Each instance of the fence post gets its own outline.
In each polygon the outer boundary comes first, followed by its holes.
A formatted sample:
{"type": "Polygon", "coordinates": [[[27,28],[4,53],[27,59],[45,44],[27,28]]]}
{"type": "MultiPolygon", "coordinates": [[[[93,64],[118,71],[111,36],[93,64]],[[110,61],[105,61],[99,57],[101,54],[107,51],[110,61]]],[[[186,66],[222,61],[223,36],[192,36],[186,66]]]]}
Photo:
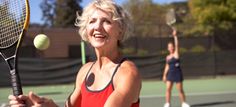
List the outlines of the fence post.
{"type": "Polygon", "coordinates": [[[218,77],[217,76],[217,60],[215,46],[215,35],[212,35],[211,37],[212,41],[212,45],[211,49],[212,47],[213,56],[213,60],[214,66],[213,64],[214,68],[214,78],[218,77]]]}

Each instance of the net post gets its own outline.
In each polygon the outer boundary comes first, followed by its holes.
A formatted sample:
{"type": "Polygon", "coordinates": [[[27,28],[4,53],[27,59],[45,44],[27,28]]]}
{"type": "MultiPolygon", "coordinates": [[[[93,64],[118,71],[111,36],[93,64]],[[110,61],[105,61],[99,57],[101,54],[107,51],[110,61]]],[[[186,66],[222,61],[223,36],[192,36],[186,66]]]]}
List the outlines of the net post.
{"type": "Polygon", "coordinates": [[[83,40],[81,42],[81,54],[82,64],[84,65],[86,62],[86,57],[85,48],[85,44],[83,40]]]}

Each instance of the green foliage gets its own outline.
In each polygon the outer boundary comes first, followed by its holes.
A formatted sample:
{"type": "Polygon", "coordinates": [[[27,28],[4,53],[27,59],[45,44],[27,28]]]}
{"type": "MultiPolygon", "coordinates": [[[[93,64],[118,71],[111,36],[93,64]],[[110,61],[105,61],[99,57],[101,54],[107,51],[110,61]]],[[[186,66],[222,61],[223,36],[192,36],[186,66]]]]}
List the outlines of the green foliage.
{"type": "Polygon", "coordinates": [[[236,0],[189,0],[188,6],[189,4],[191,14],[196,22],[196,25],[194,29],[193,28],[193,32],[200,32],[206,35],[210,35],[214,33],[214,30],[220,29],[227,30],[232,28],[234,23],[236,22],[236,0]]]}
{"type": "Polygon", "coordinates": [[[53,20],[54,14],[54,10],[55,4],[54,6],[54,1],[48,0],[43,0],[40,5],[41,10],[42,12],[42,16],[43,14],[42,20],[44,20],[44,25],[47,26],[52,26],[53,24],[54,18],[53,20]]]}
{"type": "Polygon", "coordinates": [[[149,52],[147,50],[143,49],[139,49],[137,53],[137,55],[142,56],[148,55],[149,52]]]}
{"type": "Polygon", "coordinates": [[[213,45],[210,50],[210,51],[215,52],[221,51],[220,47],[219,47],[215,45],[213,45]]]}
{"type": "Polygon", "coordinates": [[[199,45],[197,45],[191,48],[191,52],[198,53],[205,52],[206,50],[203,46],[199,45]]]}
{"type": "Polygon", "coordinates": [[[43,18],[41,18],[45,21],[45,25],[47,26],[56,27],[70,27],[74,26],[74,24],[76,17],[76,12],[77,10],[80,14],[82,11],[82,7],[78,4],[83,0],[42,0],[44,1],[40,4],[41,10],[42,8],[43,18]]]}
{"type": "Polygon", "coordinates": [[[82,10],[81,12],[82,9],[78,3],[79,2],[81,2],[81,0],[57,0],[56,2],[55,13],[54,26],[59,27],[73,27],[74,25],[74,24],[76,17],[76,13],[78,10],[81,14],[82,10]]]}
{"type": "Polygon", "coordinates": [[[128,48],[124,48],[121,50],[124,55],[134,55],[143,56],[148,55],[149,52],[147,50],[143,49],[139,49],[135,50],[137,49],[130,47],[128,48]]]}
{"type": "Polygon", "coordinates": [[[146,37],[151,36],[158,36],[158,33],[160,36],[160,33],[163,28],[163,27],[158,26],[161,24],[165,24],[165,19],[164,21],[165,15],[165,11],[167,7],[156,4],[153,3],[152,0],[129,0],[124,4],[124,8],[129,12],[133,22],[134,23],[135,35],[138,36],[146,37]]]}
{"type": "Polygon", "coordinates": [[[183,47],[182,47],[179,48],[179,53],[185,53],[189,51],[185,48],[183,47]]]}
{"type": "MultiPolygon", "coordinates": [[[[179,47],[179,52],[180,54],[188,52],[188,50],[187,49],[183,47],[179,47]]],[[[169,53],[168,50],[164,49],[166,50],[162,50],[157,53],[164,54],[165,55],[169,53]]]]}
{"type": "MultiPolygon", "coordinates": [[[[164,54],[164,55],[169,53],[168,50],[162,50],[161,49],[160,54],[164,54]]],[[[158,51],[158,53],[159,53],[159,52],[158,51]]]]}
{"type": "Polygon", "coordinates": [[[135,49],[130,47],[131,48],[125,48],[121,50],[124,55],[131,55],[135,53],[135,49]]]}
{"type": "Polygon", "coordinates": [[[236,0],[188,0],[187,3],[178,3],[163,5],[156,4],[151,1],[153,0],[129,0],[123,5],[129,12],[131,14],[135,29],[135,35],[140,36],[146,37],[151,36],[160,36],[160,35],[164,36],[170,34],[170,28],[166,25],[165,21],[165,17],[166,11],[170,8],[174,8],[176,12],[177,22],[174,26],[184,35],[199,36],[206,35],[204,36],[214,35],[215,31],[220,30],[227,31],[235,28],[236,16],[236,0]]]}

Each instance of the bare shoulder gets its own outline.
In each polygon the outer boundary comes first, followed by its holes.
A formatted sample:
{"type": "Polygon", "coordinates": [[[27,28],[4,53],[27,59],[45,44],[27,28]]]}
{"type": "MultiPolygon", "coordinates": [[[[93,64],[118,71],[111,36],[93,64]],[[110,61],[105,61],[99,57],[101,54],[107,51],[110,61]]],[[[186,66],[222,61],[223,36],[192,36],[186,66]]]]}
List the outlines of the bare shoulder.
{"type": "Polygon", "coordinates": [[[75,85],[75,89],[74,90],[69,97],[66,102],[65,107],[69,107],[73,105],[74,106],[79,105],[78,102],[79,101],[81,101],[81,96],[80,98],[81,94],[81,87],[86,75],[89,70],[89,69],[92,65],[93,63],[91,62],[87,62],[89,63],[84,64],[80,69],[77,74],[75,85]]]}
{"type": "Polygon", "coordinates": [[[90,68],[94,62],[89,62],[85,64],[80,68],[79,72],[83,72],[90,69],[90,68]]]}
{"type": "Polygon", "coordinates": [[[123,98],[127,98],[127,101],[132,102],[137,102],[139,97],[142,82],[141,81],[141,77],[139,73],[138,69],[135,64],[131,61],[129,60],[125,60],[120,66],[117,73],[114,78],[114,86],[115,90],[125,96],[123,96],[123,98]]]}
{"type": "Polygon", "coordinates": [[[89,62],[85,64],[80,68],[80,69],[77,74],[76,81],[76,85],[78,85],[82,84],[83,81],[86,75],[93,63],[94,62],[89,62]]]}
{"type": "Polygon", "coordinates": [[[125,60],[120,66],[116,75],[115,76],[115,81],[116,83],[114,84],[118,84],[129,85],[132,87],[136,87],[136,88],[141,86],[141,77],[137,67],[136,67],[135,63],[129,60],[125,60]]]}
{"type": "Polygon", "coordinates": [[[129,60],[127,60],[123,62],[120,66],[119,70],[119,74],[126,77],[127,75],[129,77],[130,76],[134,78],[140,78],[139,72],[137,67],[136,67],[135,63],[129,60]]]}

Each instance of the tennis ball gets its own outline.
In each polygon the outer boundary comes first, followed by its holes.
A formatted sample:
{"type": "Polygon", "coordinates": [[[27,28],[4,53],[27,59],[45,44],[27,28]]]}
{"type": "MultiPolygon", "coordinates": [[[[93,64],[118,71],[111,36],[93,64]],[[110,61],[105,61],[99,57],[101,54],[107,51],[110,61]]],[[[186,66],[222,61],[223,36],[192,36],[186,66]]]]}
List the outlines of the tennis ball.
{"type": "Polygon", "coordinates": [[[50,39],[44,34],[38,34],[34,39],[34,41],[33,42],[35,47],[40,50],[44,50],[48,48],[50,44],[50,39]]]}

